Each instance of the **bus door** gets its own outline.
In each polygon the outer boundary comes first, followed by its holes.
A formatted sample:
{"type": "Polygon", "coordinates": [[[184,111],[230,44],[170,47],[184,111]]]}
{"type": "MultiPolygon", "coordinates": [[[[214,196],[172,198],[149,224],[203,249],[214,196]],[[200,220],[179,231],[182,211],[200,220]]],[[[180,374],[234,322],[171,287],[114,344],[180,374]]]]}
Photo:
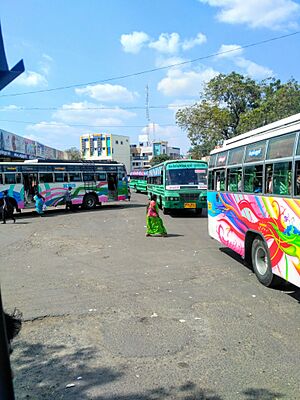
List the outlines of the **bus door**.
{"type": "Polygon", "coordinates": [[[25,207],[31,207],[34,203],[33,197],[38,191],[38,177],[37,173],[23,173],[24,195],[24,199],[25,207]]]}
{"type": "Polygon", "coordinates": [[[115,173],[109,172],[107,173],[108,189],[108,198],[111,200],[118,200],[118,176],[117,172],[115,173]]]}

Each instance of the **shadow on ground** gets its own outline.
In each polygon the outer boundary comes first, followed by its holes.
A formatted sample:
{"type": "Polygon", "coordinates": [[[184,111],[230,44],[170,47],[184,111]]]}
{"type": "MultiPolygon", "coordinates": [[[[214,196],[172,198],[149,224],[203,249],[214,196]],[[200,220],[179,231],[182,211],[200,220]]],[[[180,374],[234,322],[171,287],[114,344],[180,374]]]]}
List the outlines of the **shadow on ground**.
{"type": "MultiPolygon", "coordinates": [[[[277,290],[282,291],[299,302],[298,303],[300,304],[300,288],[299,288],[292,284],[282,279],[282,280],[279,285],[273,288],[269,288],[269,290],[277,290]]],[[[228,248],[224,247],[225,248],[221,247],[219,250],[223,253],[230,257],[244,266],[254,273],[251,267],[245,262],[241,256],[232,250],[228,248]]]]}
{"type": "MultiPolygon", "coordinates": [[[[167,388],[159,387],[154,389],[137,392],[130,390],[128,394],[117,394],[115,389],[111,395],[103,395],[94,393],[101,391],[101,386],[118,384],[118,388],[122,387],[123,392],[126,391],[126,374],[134,373],[128,370],[128,366],[121,366],[117,368],[105,367],[91,367],[96,359],[101,359],[101,354],[91,347],[77,350],[74,354],[66,345],[54,346],[47,346],[41,343],[33,344],[19,340],[15,346],[13,361],[13,366],[15,373],[14,384],[16,399],[31,399],[56,400],[60,399],[71,400],[160,400],[168,399],[193,400],[223,400],[223,398],[212,390],[199,388],[195,383],[190,382],[177,386],[173,385],[167,388]],[[67,389],[67,384],[75,384],[67,389]],[[120,386],[119,380],[123,381],[120,386]]],[[[245,400],[272,400],[286,397],[282,394],[270,391],[266,389],[256,389],[248,388],[240,393],[245,400]]]]}

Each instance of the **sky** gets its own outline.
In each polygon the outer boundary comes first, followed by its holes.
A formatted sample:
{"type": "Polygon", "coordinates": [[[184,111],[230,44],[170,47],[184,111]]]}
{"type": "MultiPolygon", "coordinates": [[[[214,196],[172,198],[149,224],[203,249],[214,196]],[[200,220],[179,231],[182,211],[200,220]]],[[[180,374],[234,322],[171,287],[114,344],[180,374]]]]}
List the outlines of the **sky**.
{"type": "Polygon", "coordinates": [[[151,140],[167,140],[170,146],[180,147],[183,154],[191,147],[186,132],[176,126],[175,115],[178,108],[191,104],[198,100],[205,83],[218,74],[235,71],[259,81],[268,77],[279,78],[284,82],[292,77],[300,81],[299,57],[300,49],[300,33],[262,44],[244,48],[248,45],[300,31],[300,2],[294,0],[77,0],[13,0],[2,0],[0,4],[0,17],[8,65],[12,68],[20,59],[24,60],[25,72],[0,93],[0,128],[38,141],[42,143],[62,150],[74,146],[79,148],[80,134],[101,132],[128,135],[131,143],[137,143],[139,135],[148,133],[151,140]],[[185,62],[167,69],[162,67],[185,62]],[[148,113],[145,106],[148,102],[148,113]]]}

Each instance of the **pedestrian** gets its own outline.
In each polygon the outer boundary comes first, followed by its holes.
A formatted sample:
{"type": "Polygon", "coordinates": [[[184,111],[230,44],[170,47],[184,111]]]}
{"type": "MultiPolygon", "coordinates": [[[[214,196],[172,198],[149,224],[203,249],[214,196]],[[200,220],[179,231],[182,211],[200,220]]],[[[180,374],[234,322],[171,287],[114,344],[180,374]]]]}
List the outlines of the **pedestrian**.
{"type": "Polygon", "coordinates": [[[36,212],[41,216],[44,215],[44,210],[43,212],[44,204],[44,198],[41,194],[37,193],[34,197],[35,205],[36,212]]]}
{"type": "Polygon", "coordinates": [[[14,208],[16,207],[18,211],[18,207],[17,203],[14,198],[10,197],[7,190],[3,190],[3,196],[0,200],[0,207],[2,219],[2,223],[6,225],[6,219],[7,219],[11,218],[15,224],[16,220],[14,216],[14,208]]]}
{"type": "Polygon", "coordinates": [[[167,232],[163,224],[163,220],[159,217],[158,208],[158,207],[155,200],[153,198],[149,203],[147,207],[146,216],[146,223],[147,227],[146,236],[167,236],[167,232]]]}
{"type": "Polygon", "coordinates": [[[68,210],[72,211],[73,207],[72,206],[72,197],[71,190],[72,192],[72,187],[68,187],[68,189],[65,194],[65,210],[68,211],[68,210]]]}

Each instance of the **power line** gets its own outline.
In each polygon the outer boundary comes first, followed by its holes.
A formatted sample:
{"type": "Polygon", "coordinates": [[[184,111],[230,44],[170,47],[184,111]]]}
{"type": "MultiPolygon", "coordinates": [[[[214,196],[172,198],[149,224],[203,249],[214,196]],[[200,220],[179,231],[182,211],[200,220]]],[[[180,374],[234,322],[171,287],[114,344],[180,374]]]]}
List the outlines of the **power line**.
{"type": "Polygon", "coordinates": [[[65,86],[55,87],[57,88],[44,89],[33,91],[24,92],[2,95],[0,97],[11,97],[24,95],[50,92],[69,89],[84,86],[110,82],[115,80],[119,80],[127,78],[141,75],[167,69],[174,67],[183,65],[211,58],[217,56],[248,48],[253,47],[289,37],[294,36],[300,33],[300,31],[295,31],[295,32],[288,34],[275,37],[268,39],[263,40],[240,46],[237,48],[227,50],[200,57],[190,60],[172,64],[165,66],[150,69],[128,74],[118,76],[91,82],[82,83],[65,86]]]}
{"type": "Polygon", "coordinates": [[[98,110],[147,110],[147,108],[152,109],[162,109],[175,108],[186,107],[191,106],[196,103],[196,101],[192,104],[172,104],[168,105],[146,106],[129,106],[121,107],[117,106],[113,107],[86,107],[81,109],[74,107],[67,108],[57,107],[20,107],[5,109],[5,105],[4,107],[0,108],[0,112],[6,111],[55,111],[59,110],[64,111],[75,111],[98,110]]]}
{"type": "MultiPolygon", "coordinates": [[[[57,123],[46,122],[42,122],[24,121],[10,120],[0,119],[0,122],[18,123],[27,124],[40,124],[48,126],[63,127],[69,126],[72,127],[82,127],[101,128],[143,128],[146,126],[144,125],[98,125],[78,124],[57,123]]],[[[160,124],[158,125],[162,127],[177,126],[176,124],[160,124]]]]}

